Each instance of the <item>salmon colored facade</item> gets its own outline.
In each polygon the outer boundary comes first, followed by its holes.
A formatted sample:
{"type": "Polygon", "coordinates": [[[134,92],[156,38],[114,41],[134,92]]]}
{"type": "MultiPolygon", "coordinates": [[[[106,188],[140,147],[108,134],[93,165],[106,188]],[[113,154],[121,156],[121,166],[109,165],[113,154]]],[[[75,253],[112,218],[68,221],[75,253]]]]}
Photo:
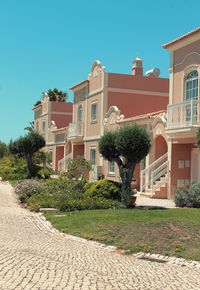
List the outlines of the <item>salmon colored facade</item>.
{"type": "Polygon", "coordinates": [[[200,93],[199,81],[200,69],[200,28],[199,28],[171,42],[162,46],[170,52],[170,80],[158,77],[158,69],[150,70],[145,77],[143,73],[143,61],[138,57],[133,61],[131,74],[107,73],[101,62],[95,61],[87,78],[81,82],[71,87],[74,97],[72,115],[72,105],[68,104],[64,108],[63,103],[48,102],[48,96],[44,95],[42,104],[34,107],[35,117],[35,128],[45,136],[47,142],[46,151],[53,151],[53,165],[54,169],[66,170],[68,162],[79,155],[91,161],[94,166],[89,178],[93,181],[103,178],[119,181],[120,177],[117,165],[103,159],[98,150],[98,143],[105,130],[115,130],[119,127],[136,123],[147,130],[151,136],[152,146],[149,155],[136,166],[132,182],[133,186],[139,190],[141,195],[145,195],[154,198],[167,198],[171,199],[174,193],[174,188],[181,188],[185,186],[189,186],[192,180],[200,183],[200,150],[195,146],[197,130],[200,126],[200,103],[199,99],[200,93]],[[46,128],[43,123],[48,124],[46,128]]]}
{"type": "MultiPolygon", "coordinates": [[[[167,105],[169,101],[168,95],[169,87],[169,80],[153,76],[143,76],[142,60],[137,57],[133,62],[132,71],[131,75],[111,73],[106,72],[105,68],[99,61],[95,61],[91,67],[91,71],[87,79],[76,85],[71,88],[74,94],[73,121],[69,126],[68,140],[70,140],[72,145],[72,155],[74,159],[77,153],[93,163],[93,170],[90,175],[90,180],[97,180],[103,177],[110,179],[119,181],[119,173],[116,164],[110,164],[100,156],[98,149],[98,142],[105,130],[112,130],[124,124],[122,120],[125,120],[130,117],[134,118],[141,115],[145,115],[154,112],[167,109],[167,105]]],[[[139,189],[140,185],[140,165],[137,165],[133,179],[136,188],[139,189]]],[[[143,123],[144,127],[149,129],[149,120],[143,123]]]]}
{"type": "Polygon", "coordinates": [[[170,52],[170,88],[169,103],[167,111],[167,123],[166,132],[168,139],[169,180],[168,181],[168,199],[174,194],[174,188],[180,188],[183,186],[189,186],[192,180],[196,182],[200,182],[200,151],[195,147],[196,139],[196,133],[200,125],[200,104],[199,100],[200,92],[199,82],[200,70],[200,28],[197,29],[171,42],[162,46],[170,52]]]}
{"type": "Polygon", "coordinates": [[[68,125],[72,120],[73,103],[53,102],[49,101],[49,97],[48,97],[47,93],[43,93],[41,104],[38,105],[33,108],[34,114],[34,130],[39,132],[45,139],[46,143],[44,150],[50,153],[52,158],[52,168],[57,171],[58,167],[58,163],[65,155],[71,151],[71,149],[67,144],[68,125]]]}

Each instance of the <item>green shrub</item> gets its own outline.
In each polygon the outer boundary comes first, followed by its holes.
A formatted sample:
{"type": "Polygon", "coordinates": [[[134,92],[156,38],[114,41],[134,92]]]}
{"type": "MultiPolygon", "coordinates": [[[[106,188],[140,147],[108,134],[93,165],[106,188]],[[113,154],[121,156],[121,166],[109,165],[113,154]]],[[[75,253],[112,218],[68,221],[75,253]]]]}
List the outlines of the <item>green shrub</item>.
{"type": "Polygon", "coordinates": [[[50,168],[42,167],[37,171],[37,177],[41,179],[49,179],[52,173],[52,170],[50,168]]]}
{"type": "Polygon", "coordinates": [[[43,186],[41,182],[31,179],[33,180],[26,180],[20,181],[16,184],[14,189],[19,199],[22,203],[27,202],[30,197],[34,195],[38,195],[42,192],[43,188],[43,186]]]}
{"type": "Polygon", "coordinates": [[[93,184],[89,187],[87,179],[75,180],[68,178],[64,178],[62,177],[58,179],[51,179],[42,181],[32,180],[25,180],[17,183],[15,187],[15,191],[18,196],[20,201],[27,203],[27,207],[31,210],[38,211],[42,207],[51,207],[59,209],[62,211],[87,210],[90,209],[100,209],[119,208],[119,202],[112,199],[117,197],[119,193],[119,188],[118,184],[105,180],[101,182],[103,190],[103,193],[100,193],[97,185],[97,186],[96,194],[90,192],[88,193],[84,191],[86,187],[89,191],[92,188],[93,184]]]}
{"type": "Polygon", "coordinates": [[[31,210],[32,211],[39,211],[40,208],[58,208],[58,203],[54,196],[49,195],[41,193],[42,194],[37,195],[33,195],[29,198],[27,200],[27,208],[31,210]]]}
{"type": "Polygon", "coordinates": [[[192,183],[189,189],[187,188],[183,188],[182,190],[178,189],[175,189],[174,201],[175,201],[176,206],[180,207],[199,208],[200,208],[200,183],[198,183],[192,182],[192,183]]]}
{"type": "Polygon", "coordinates": [[[87,186],[85,186],[86,192],[86,194],[90,196],[91,197],[99,197],[103,198],[116,200],[120,201],[121,199],[121,186],[119,183],[104,179],[94,182],[87,186]]]}
{"type": "Polygon", "coordinates": [[[0,160],[0,175],[2,178],[2,180],[21,180],[27,178],[27,174],[26,163],[24,159],[22,158],[20,158],[10,155],[6,157],[4,157],[1,159],[0,160]]]}

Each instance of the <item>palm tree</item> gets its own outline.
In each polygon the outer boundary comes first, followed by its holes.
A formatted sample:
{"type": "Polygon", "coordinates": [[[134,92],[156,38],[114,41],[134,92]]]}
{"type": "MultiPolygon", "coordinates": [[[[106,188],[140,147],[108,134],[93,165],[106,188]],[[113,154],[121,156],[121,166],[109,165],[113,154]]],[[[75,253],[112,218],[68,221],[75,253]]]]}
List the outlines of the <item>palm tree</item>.
{"type": "Polygon", "coordinates": [[[50,102],[51,101],[64,102],[66,101],[68,96],[66,92],[60,91],[56,88],[52,89],[54,90],[49,89],[47,93],[49,97],[50,102]]]}

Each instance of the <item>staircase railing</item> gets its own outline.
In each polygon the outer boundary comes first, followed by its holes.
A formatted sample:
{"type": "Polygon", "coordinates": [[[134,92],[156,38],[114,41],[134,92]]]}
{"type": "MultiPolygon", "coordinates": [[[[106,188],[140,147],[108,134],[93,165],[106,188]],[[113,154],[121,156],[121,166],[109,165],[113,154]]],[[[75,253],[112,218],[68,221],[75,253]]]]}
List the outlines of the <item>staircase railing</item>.
{"type": "Polygon", "coordinates": [[[70,153],[60,160],[58,162],[58,170],[65,171],[67,169],[67,165],[68,165],[70,161],[71,163],[72,157],[72,152],[70,153]]]}
{"type": "Polygon", "coordinates": [[[168,166],[169,162],[167,161],[165,162],[151,173],[151,194],[153,195],[154,192],[158,189],[164,184],[167,182],[168,172],[168,166]]]}
{"type": "MultiPolygon", "coordinates": [[[[143,170],[141,171],[140,176],[140,190],[141,192],[145,191],[149,189],[152,189],[152,178],[155,179],[156,177],[155,178],[156,174],[157,174],[156,172],[154,177],[153,171],[154,173],[154,171],[158,172],[163,168],[159,169],[163,164],[167,162],[168,158],[168,153],[166,153],[157,159],[147,167],[143,170]],[[156,171],[157,170],[159,171],[156,171]]],[[[155,180],[154,179],[153,184],[154,184],[155,180]]]]}

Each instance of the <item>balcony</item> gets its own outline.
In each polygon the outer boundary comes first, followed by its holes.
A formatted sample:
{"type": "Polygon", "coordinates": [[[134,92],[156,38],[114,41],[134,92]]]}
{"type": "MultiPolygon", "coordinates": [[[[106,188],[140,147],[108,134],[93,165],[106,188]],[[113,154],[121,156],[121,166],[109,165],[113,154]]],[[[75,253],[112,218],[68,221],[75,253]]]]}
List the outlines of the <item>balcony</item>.
{"type": "Polygon", "coordinates": [[[68,139],[73,139],[75,141],[81,141],[83,138],[83,123],[81,122],[72,122],[74,123],[69,123],[68,132],[68,139]]]}
{"type": "Polygon", "coordinates": [[[183,129],[186,131],[190,130],[195,127],[199,127],[200,125],[200,101],[198,100],[191,100],[171,105],[168,105],[167,112],[167,130],[178,130],[183,129]]]}

